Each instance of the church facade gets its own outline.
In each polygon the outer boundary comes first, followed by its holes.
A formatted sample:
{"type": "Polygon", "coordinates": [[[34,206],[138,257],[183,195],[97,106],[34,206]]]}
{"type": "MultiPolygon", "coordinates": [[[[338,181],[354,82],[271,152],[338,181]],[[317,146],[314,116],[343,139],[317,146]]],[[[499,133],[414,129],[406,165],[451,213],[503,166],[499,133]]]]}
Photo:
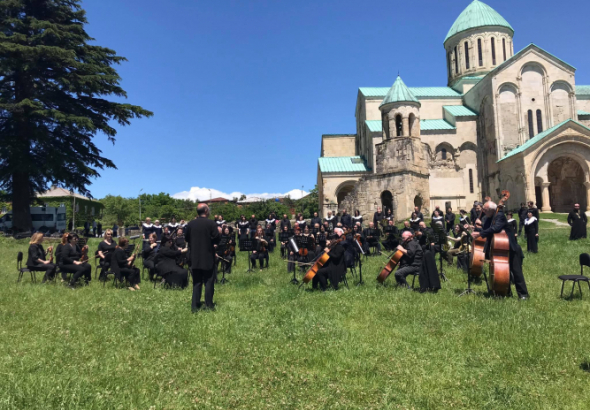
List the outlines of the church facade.
{"type": "Polygon", "coordinates": [[[367,218],[380,206],[392,209],[397,219],[409,217],[414,207],[418,205],[426,216],[435,206],[470,209],[473,202],[487,196],[497,199],[502,190],[510,190],[509,208],[518,208],[520,202],[535,201],[543,212],[568,212],[579,202],[582,209],[590,211],[590,86],[576,85],[575,68],[533,43],[515,53],[513,45],[514,29],[498,12],[482,2],[475,0],[461,14],[451,28],[444,42],[448,80],[447,87],[408,87],[399,76],[391,87],[359,87],[356,104],[356,135],[323,135],[317,175],[320,205],[324,215],[346,208],[351,213],[357,209],[367,218]]]}

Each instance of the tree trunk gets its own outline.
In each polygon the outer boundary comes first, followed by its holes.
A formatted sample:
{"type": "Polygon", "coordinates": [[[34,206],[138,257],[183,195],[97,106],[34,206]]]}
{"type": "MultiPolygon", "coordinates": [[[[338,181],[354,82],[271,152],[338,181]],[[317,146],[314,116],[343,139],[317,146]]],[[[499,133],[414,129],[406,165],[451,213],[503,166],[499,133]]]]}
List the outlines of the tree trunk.
{"type": "Polygon", "coordinates": [[[30,184],[28,176],[26,173],[14,173],[12,180],[12,201],[13,223],[13,229],[15,232],[20,231],[28,231],[32,228],[30,208],[31,197],[30,196],[30,184]]]}

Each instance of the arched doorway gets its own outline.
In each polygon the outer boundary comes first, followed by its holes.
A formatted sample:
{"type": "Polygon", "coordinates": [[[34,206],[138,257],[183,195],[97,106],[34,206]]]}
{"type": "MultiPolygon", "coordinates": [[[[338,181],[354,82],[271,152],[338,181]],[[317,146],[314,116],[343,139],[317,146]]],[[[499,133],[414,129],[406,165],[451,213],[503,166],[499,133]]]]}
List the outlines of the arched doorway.
{"type": "Polygon", "coordinates": [[[387,210],[392,210],[393,213],[393,196],[391,192],[387,190],[382,192],[381,197],[381,201],[383,212],[387,212],[387,210]]]}
{"type": "Polygon", "coordinates": [[[337,192],[336,198],[337,196],[338,209],[342,208],[341,207],[342,202],[348,194],[352,192],[354,188],[354,182],[350,182],[352,183],[346,183],[342,185],[341,186],[337,192]]]}
{"type": "Polygon", "coordinates": [[[421,195],[416,195],[414,199],[414,206],[419,208],[417,209],[421,210],[422,209],[423,201],[423,199],[421,195]]]}
{"type": "Polygon", "coordinates": [[[548,178],[550,183],[549,192],[552,212],[568,212],[572,210],[575,203],[579,203],[582,210],[587,208],[586,197],[586,190],[584,185],[585,175],[581,166],[575,159],[568,157],[559,157],[550,163],[548,170],[548,178]]]}

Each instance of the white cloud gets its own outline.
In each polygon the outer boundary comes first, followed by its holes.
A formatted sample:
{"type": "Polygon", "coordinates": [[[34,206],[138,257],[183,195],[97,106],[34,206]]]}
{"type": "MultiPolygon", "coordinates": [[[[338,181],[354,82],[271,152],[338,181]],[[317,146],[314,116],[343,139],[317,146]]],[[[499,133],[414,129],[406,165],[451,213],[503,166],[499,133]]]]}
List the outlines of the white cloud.
{"type": "MultiPolygon", "coordinates": [[[[237,192],[225,193],[214,188],[196,187],[191,187],[190,191],[182,191],[171,196],[178,199],[189,199],[194,201],[201,200],[206,200],[221,197],[228,199],[239,198],[244,194],[241,192],[237,192]]],[[[258,199],[260,200],[277,198],[289,196],[292,199],[299,199],[309,194],[308,192],[298,189],[294,189],[285,193],[256,193],[246,194],[247,200],[254,200],[258,199]]]]}

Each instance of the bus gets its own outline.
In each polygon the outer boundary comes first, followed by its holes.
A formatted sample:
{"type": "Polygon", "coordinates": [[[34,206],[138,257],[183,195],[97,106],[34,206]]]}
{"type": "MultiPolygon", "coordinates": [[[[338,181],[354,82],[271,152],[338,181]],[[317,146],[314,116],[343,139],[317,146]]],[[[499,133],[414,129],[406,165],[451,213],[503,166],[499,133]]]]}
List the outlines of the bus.
{"type": "MultiPolygon", "coordinates": [[[[66,206],[54,207],[43,206],[45,207],[31,207],[30,210],[31,214],[32,226],[35,231],[48,232],[64,232],[66,229],[66,206]]],[[[0,230],[6,233],[11,232],[13,227],[12,220],[12,211],[9,211],[0,218],[0,230]]]]}

